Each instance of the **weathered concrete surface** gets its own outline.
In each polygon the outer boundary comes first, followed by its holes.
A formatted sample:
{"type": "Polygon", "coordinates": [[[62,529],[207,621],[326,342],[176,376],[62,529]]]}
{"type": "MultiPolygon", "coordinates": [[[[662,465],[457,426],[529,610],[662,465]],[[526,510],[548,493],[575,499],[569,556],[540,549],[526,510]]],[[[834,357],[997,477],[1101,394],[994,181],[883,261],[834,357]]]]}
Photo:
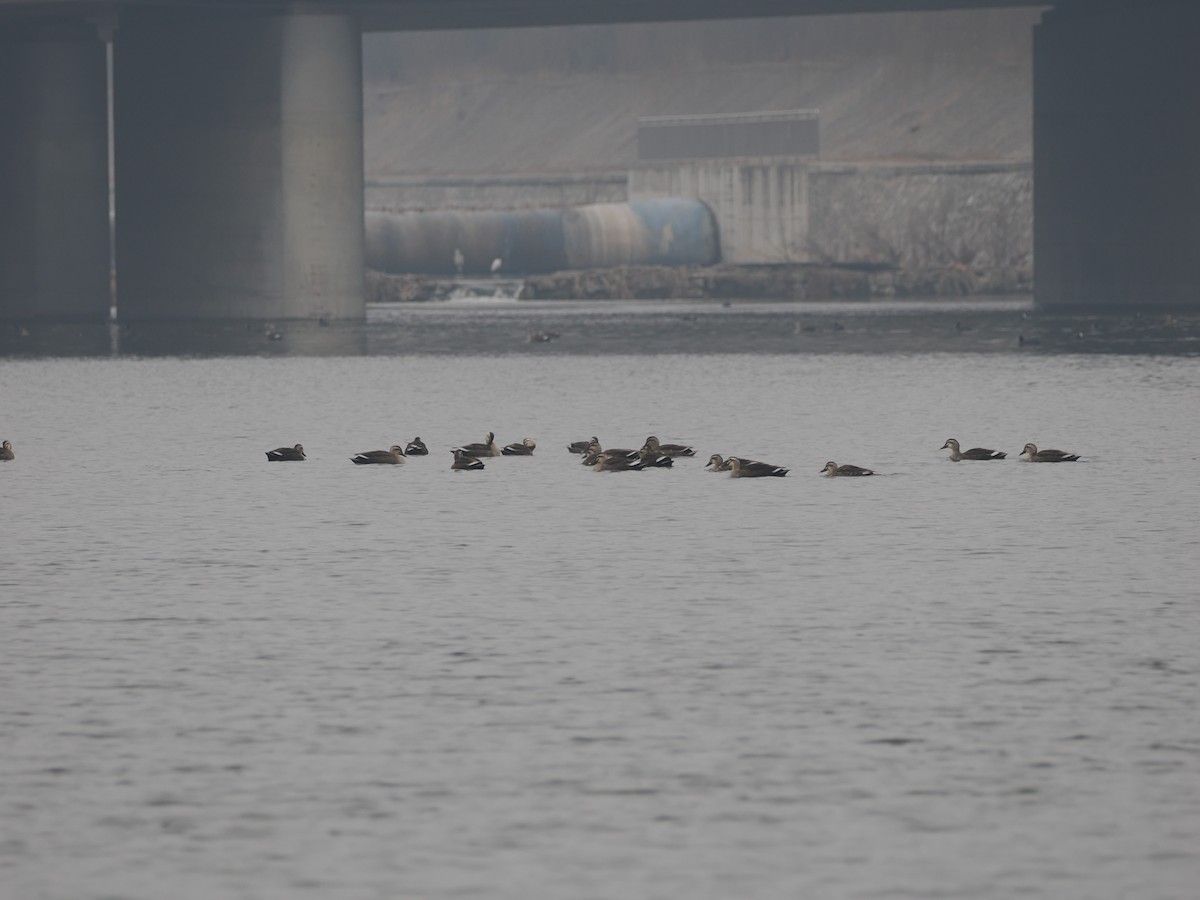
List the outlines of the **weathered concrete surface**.
{"type": "Polygon", "coordinates": [[[16,31],[0,35],[0,319],[59,318],[107,320],[110,306],[110,250],[108,201],[106,63],[105,47],[90,27],[70,30],[16,31]]]}
{"type": "Polygon", "coordinates": [[[350,16],[283,15],[245,18],[214,16],[143,17],[130,10],[116,31],[115,62],[118,308],[124,319],[233,318],[288,319],[363,319],[363,244],[361,39],[357,22],[350,16]]]}

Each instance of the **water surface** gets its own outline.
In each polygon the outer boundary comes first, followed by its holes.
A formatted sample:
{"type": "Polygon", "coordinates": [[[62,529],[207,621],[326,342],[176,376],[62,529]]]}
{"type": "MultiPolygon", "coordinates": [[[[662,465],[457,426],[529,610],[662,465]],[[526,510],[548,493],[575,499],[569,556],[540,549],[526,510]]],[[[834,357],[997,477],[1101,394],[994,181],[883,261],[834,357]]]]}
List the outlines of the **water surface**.
{"type": "MultiPolygon", "coordinates": [[[[0,896],[19,898],[385,898],[1071,897],[1185,900],[1200,882],[1200,608],[1199,360],[1187,351],[1190,324],[1166,323],[1174,351],[1156,354],[1012,343],[1025,308],[934,313],[910,341],[864,346],[915,312],[820,311],[822,331],[797,331],[792,311],[654,308],[642,313],[601,305],[575,314],[517,307],[387,312],[364,331],[368,352],[288,356],[271,340],[249,356],[19,355],[0,360],[0,436],[13,440],[18,459],[0,465],[5,537],[0,555],[0,896]],[[734,480],[682,459],[672,470],[602,474],[581,467],[564,445],[595,434],[607,445],[634,446],[650,435],[793,467],[787,479],[734,480]],[[493,430],[500,442],[538,440],[534,457],[491,459],[482,473],[451,473],[449,448],[493,430]],[[422,435],[432,454],[397,467],[353,467],[348,456],[422,435]],[[948,438],[1010,451],[1004,462],[952,464],[938,448],[948,438]],[[1031,465],[1014,459],[1026,440],[1083,454],[1079,464],[1031,465]],[[882,477],[828,480],[816,474],[828,459],[873,467],[882,477]],[[262,451],[302,441],[306,463],[267,464],[262,451]],[[663,322],[687,314],[718,350],[663,322]],[[1002,348],[946,347],[953,340],[984,341],[1006,329],[1002,348]],[[552,327],[561,337],[532,345],[526,335],[552,327]],[[464,321],[472,338],[438,349],[464,321]]],[[[1085,319],[1061,340],[1086,345],[1085,319]]]]}

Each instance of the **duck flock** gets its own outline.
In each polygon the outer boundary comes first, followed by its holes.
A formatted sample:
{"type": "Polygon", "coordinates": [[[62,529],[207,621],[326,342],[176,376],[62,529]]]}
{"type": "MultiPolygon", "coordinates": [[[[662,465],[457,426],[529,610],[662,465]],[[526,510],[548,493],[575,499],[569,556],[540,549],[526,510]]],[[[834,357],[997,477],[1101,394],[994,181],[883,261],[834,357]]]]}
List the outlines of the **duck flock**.
{"type": "MultiPolygon", "coordinates": [[[[573,442],[566,446],[569,452],[580,455],[582,464],[600,471],[635,471],[672,466],[676,458],[697,456],[695,449],[684,444],[662,444],[657,436],[650,435],[640,448],[603,448],[597,437],[573,442]]],[[[488,432],[483,442],[465,444],[452,449],[452,470],[481,470],[485,468],[484,458],[502,456],[532,456],[537,442],[529,438],[501,447],[496,444],[494,432],[488,432]]],[[[713,454],[704,468],[718,472],[728,472],[733,477],[782,477],[788,475],[789,468],[743,457],[713,454]]],[[[349,459],[356,465],[380,464],[397,466],[410,457],[429,455],[429,449],[419,436],[405,446],[393,445],[387,449],[359,452],[349,459]]],[[[963,451],[957,439],[949,437],[940,449],[949,449],[951,461],[992,461],[1006,459],[1006,452],[978,447],[963,451]]],[[[1031,462],[1074,462],[1080,455],[1053,449],[1040,450],[1034,443],[1026,443],[1020,455],[1031,462]]],[[[859,477],[877,474],[869,468],[829,461],[819,472],[829,477],[859,477]]],[[[268,461],[304,461],[306,456],[302,444],[265,451],[268,461]]],[[[11,445],[5,440],[4,447],[8,459],[12,459],[11,445]]]]}
{"type": "MultiPolygon", "coordinates": [[[[677,457],[695,457],[694,447],[680,444],[662,444],[657,436],[650,435],[640,448],[603,448],[597,437],[570,443],[567,448],[569,452],[580,455],[582,463],[599,471],[634,471],[672,466],[677,457]]],[[[452,470],[482,470],[485,466],[483,459],[500,456],[532,456],[537,443],[530,438],[501,447],[496,444],[493,432],[488,432],[483,442],[466,444],[453,448],[452,470]]],[[[742,457],[713,454],[705,467],[717,472],[729,472],[732,477],[782,477],[788,475],[789,468],[742,457]]],[[[409,457],[430,455],[428,447],[418,435],[405,446],[396,444],[385,450],[362,451],[349,458],[356,465],[382,464],[395,465],[403,463],[409,457]]],[[[951,461],[992,461],[1006,459],[1006,452],[978,447],[963,451],[957,439],[948,438],[940,449],[949,449],[951,461]]],[[[1026,443],[1020,455],[1030,462],[1073,462],[1080,459],[1080,455],[1055,449],[1039,449],[1034,443],[1026,443]]],[[[876,474],[872,469],[829,461],[819,472],[829,477],[868,476],[876,474]]],[[[290,447],[281,447],[264,452],[269,462],[306,461],[303,445],[298,443],[290,447]]],[[[5,439],[0,446],[0,461],[13,461],[15,456],[11,441],[5,439]]]]}

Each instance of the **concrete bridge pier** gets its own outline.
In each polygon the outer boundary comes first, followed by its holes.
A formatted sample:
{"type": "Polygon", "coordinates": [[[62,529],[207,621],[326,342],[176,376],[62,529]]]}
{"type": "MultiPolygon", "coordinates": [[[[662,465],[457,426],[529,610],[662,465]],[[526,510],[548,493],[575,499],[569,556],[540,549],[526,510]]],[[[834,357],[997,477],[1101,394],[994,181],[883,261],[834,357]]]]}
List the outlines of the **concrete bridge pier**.
{"type": "Polygon", "coordinates": [[[1038,304],[1048,307],[1123,305],[1200,306],[1200,52],[1200,9],[1193,3],[1144,4],[1082,4],[1048,11],[1035,29],[1034,60],[1035,291],[1038,304]]]}
{"type": "Polygon", "coordinates": [[[129,10],[122,16],[114,40],[114,116],[118,306],[121,319],[362,319],[365,314],[361,31],[354,15],[286,14],[129,10]]]}
{"type": "Polygon", "coordinates": [[[110,303],[110,248],[108,202],[108,145],[106,51],[94,28],[83,23],[63,24],[50,21],[0,29],[0,320],[57,319],[100,320],[108,318],[110,303]]]}

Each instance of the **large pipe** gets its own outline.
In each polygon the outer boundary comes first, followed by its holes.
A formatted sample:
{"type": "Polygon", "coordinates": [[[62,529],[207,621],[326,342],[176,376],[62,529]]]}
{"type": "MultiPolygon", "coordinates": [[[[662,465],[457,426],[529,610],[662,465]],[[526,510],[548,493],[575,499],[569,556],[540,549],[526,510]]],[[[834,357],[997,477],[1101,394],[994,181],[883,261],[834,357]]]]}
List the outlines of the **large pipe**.
{"type": "Polygon", "coordinates": [[[368,212],[366,219],[366,260],[369,268],[393,274],[489,274],[499,259],[498,270],[505,274],[532,274],[572,269],[609,267],[626,264],[707,265],[717,262],[720,256],[716,223],[709,208],[699,200],[667,198],[631,203],[598,204],[561,209],[398,213],[368,212]]]}

